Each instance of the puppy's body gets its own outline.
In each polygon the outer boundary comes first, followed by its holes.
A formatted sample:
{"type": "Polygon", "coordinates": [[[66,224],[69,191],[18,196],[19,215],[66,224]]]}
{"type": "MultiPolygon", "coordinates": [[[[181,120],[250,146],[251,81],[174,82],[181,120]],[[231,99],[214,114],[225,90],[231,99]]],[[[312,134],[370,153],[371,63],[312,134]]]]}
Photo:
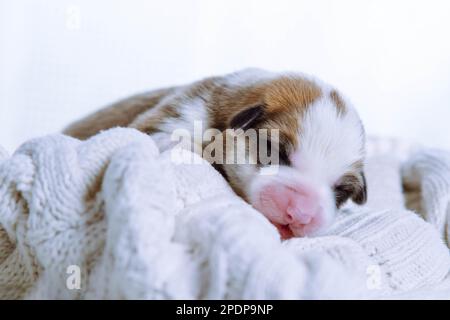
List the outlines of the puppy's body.
{"type": "Polygon", "coordinates": [[[158,90],[125,99],[73,124],[65,130],[65,134],[84,139],[102,130],[116,126],[129,126],[153,135],[162,150],[172,144],[170,137],[175,129],[184,129],[193,133],[195,121],[201,121],[204,130],[214,128],[222,132],[229,128],[279,130],[279,146],[273,149],[278,152],[281,166],[276,175],[260,175],[265,166],[259,161],[257,153],[249,156],[256,159],[256,164],[225,164],[216,166],[237,193],[265,215],[277,227],[284,238],[317,234],[329,225],[337,208],[350,198],[360,204],[366,201],[366,190],[363,168],[365,134],[359,118],[355,110],[336,90],[317,80],[295,73],[278,74],[255,69],[249,69],[224,76],[208,78],[189,85],[158,90]]]}

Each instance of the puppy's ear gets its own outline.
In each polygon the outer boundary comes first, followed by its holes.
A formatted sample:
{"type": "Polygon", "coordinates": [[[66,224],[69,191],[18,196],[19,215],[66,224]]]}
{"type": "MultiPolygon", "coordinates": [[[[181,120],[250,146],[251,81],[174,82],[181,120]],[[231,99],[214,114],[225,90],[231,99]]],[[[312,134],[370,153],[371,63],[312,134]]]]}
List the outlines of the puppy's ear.
{"type": "Polygon", "coordinates": [[[349,199],[360,205],[365,204],[367,200],[367,186],[365,176],[363,171],[356,174],[350,174],[343,177],[340,181],[335,187],[334,191],[336,200],[336,207],[339,208],[349,199]]]}
{"type": "Polygon", "coordinates": [[[265,114],[265,106],[261,104],[262,105],[257,105],[246,109],[240,112],[233,116],[230,122],[230,127],[233,129],[241,129],[246,130],[250,128],[262,120],[265,114]]]}
{"type": "Polygon", "coordinates": [[[367,201],[367,185],[365,176],[364,172],[360,172],[360,180],[357,187],[355,187],[355,191],[352,196],[352,200],[356,203],[360,205],[365,204],[367,201]]]}

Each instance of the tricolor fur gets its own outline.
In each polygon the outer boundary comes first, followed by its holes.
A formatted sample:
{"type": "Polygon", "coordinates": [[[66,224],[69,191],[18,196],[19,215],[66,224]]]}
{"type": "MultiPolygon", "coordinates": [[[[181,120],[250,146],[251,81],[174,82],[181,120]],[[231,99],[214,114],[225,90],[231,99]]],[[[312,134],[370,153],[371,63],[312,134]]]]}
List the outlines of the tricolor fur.
{"type": "Polygon", "coordinates": [[[223,132],[227,129],[279,129],[280,143],[274,150],[279,153],[280,165],[278,173],[274,175],[260,174],[264,167],[258,160],[258,154],[249,154],[257,160],[257,164],[215,164],[216,168],[223,174],[237,194],[250,203],[276,225],[284,238],[318,234],[332,222],[336,209],[349,199],[361,204],[366,201],[366,187],[364,175],[364,155],[365,133],[358,114],[348,101],[335,89],[320,81],[298,73],[273,73],[256,69],[248,69],[225,76],[208,78],[189,85],[158,90],[125,99],[79,121],[67,128],[65,133],[83,139],[101,130],[116,126],[129,126],[153,135],[163,149],[169,146],[171,133],[177,129],[193,130],[194,121],[202,121],[204,129],[214,128],[223,132]]]}

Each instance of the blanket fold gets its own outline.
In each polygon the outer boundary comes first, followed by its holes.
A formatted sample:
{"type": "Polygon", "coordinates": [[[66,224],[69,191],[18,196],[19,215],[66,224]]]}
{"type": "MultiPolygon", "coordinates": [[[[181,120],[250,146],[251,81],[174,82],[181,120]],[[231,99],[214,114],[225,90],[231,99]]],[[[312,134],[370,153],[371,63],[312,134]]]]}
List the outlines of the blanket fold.
{"type": "Polygon", "coordinates": [[[448,246],[450,246],[450,153],[434,149],[426,149],[412,155],[403,167],[402,173],[405,187],[408,193],[409,206],[419,213],[439,231],[443,239],[446,240],[448,246]]]}

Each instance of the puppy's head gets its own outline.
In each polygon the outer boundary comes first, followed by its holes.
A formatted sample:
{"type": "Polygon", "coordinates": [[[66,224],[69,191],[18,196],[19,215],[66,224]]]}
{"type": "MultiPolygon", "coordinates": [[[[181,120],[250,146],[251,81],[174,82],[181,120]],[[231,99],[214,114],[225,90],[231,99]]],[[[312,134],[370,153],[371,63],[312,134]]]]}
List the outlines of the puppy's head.
{"type": "Polygon", "coordinates": [[[366,202],[366,184],[363,170],[365,135],[359,116],[351,105],[335,90],[325,85],[297,76],[285,76],[254,85],[234,94],[228,93],[227,104],[222,110],[228,110],[228,114],[215,114],[220,118],[219,122],[226,118],[226,126],[235,129],[254,130],[268,129],[268,141],[261,141],[262,137],[258,135],[258,146],[267,145],[270,152],[274,152],[278,157],[277,163],[263,163],[259,147],[256,151],[249,148],[245,149],[248,157],[254,159],[256,164],[224,164],[223,170],[234,190],[268,218],[279,230],[283,238],[316,235],[321,233],[332,222],[338,208],[350,199],[360,205],[366,202]],[[273,129],[278,130],[278,143],[274,138],[273,129]]]}

